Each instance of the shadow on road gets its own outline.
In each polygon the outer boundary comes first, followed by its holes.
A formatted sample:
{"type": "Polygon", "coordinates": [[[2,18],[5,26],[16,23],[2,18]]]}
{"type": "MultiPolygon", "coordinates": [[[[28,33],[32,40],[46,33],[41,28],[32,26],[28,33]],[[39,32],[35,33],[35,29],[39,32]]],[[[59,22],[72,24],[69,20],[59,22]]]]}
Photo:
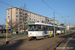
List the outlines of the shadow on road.
{"type": "Polygon", "coordinates": [[[71,34],[60,36],[58,37],[60,38],[67,38],[72,37],[75,33],[69,33],[71,34]]]}
{"type": "MultiPolygon", "coordinates": [[[[0,37],[2,40],[2,38],[6,38],[7,37],[0,37]]],[[[9,37],[7,38],[12,38],[13,37],[9,37]]]]}
{"type": "Polygon", "coordinates": [[[17,42],[12,44],[8,44],[2,45],[0,46],[0,50],[17,50],[20,45],[24,42],[26,41],[21,40],[17,42]]]}
{"type": "MultiPolygon", "coordinates": [[[[59,43],[56,47],[58,47],[62,44],[60,43],[63,43],[63,45],[70,39],[67,38],[71,38],[75,33],[71,33],[71,34],[60,36],[58,37],[61,38],[66,38],[64,40],[59,43]]],[[[68,47],[73,47],[73,50],[75,50],[75,40],[70,40],[72,41],[68,43],[67,46],[68,47]]],[[[75,37],[72,38],[75,39],[75,37]]],[[[53,49],[56,50],[56,49],[57,48],[53,49]]],[[[61,46],[63,47],[65,46],[63,46],[61,46]]],[[[67,49],[66,48],[66,50],[67,50],[67,49]]]]}

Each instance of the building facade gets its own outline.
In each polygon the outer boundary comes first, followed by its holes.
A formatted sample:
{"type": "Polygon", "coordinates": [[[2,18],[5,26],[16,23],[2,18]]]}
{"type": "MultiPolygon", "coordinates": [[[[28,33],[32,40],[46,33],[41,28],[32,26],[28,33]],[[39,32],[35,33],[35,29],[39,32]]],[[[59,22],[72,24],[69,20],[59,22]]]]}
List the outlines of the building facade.
{"type": "Polygon", "coordinates": [[[71,25],[67,25],[66,28],[66,30],[70,30],[70,28],[74,28],[75,26],[71,25]]]}
{"type": "MultiPolygon", "coordinates": [[[[11,21],[12,22],[11,24],[14,25],[15,24],[12,24],[13,23],[17,24],[18,24],[16,30],[20,31],[25,29],[25,31],[28,27],[28,23],[33,22],[40,22],[45,21],[49,22],[54,23],[53,19],[40,15],[29,11],[23,9],[19,7],[11,7],[13,8],[8,8],[7,11],[7,20],[11,21]],[[13,20],[11,20],[11,19],[12,19],[13,20]],[[25,26],[25,27],[24,28],[24,26],[25,26]]],[[[55,20],[55,24],[59,25],[59,21],[55,20]]],[[[9,25],[8,24],[8,26],[9,26],[9,25]]]]}

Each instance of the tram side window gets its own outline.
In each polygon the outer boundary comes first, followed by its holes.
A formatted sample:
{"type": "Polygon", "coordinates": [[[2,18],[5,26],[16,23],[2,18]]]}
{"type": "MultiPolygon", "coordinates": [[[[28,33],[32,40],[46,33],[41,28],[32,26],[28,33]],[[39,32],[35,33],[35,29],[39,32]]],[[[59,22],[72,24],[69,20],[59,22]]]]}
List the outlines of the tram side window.
{"type": "Polygon", "coordinates": [[[59,28],[58,29],[59,31],[59,28]]]}
{"type": "Polygon", "coordinates": [[[46,26],[43,26],[43,31],[46,31],[47,30],[46,26]]]}
{"type": "Polygon", "coordinates": [[[54,30],[52,26],[50,26],[50,30],[54,30]]]}
{"type": "Polygon", "coordinates": [[[59,27],[58,30],[61,30],[59,27]]]}
{"type": "Polygon", "coordinates": [[[41,29],[43,32],[43,27],[45,26],[41,25],[41,29]]]}
{"type": "Polygon", "coordinates": [[[38,31],[39,31],[43,30],[41,29],[41,25],[36,26],[38,27],[38,31]]]}
{"type": "Polygon", "coordinates": [[[50,30],[49,26],[46,26],[46,30],[49,31],[50,30]]]}
{"type": "Polygon", "coordinates": [[[58,30],[57,26],[56,28],[55,26],[55,30],[58,30]]]}

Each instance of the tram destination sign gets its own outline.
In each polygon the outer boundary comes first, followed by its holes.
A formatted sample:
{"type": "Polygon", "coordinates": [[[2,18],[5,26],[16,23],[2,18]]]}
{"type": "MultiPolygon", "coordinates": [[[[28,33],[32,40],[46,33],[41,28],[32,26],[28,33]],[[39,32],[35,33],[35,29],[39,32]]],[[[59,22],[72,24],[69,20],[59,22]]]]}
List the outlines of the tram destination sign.
{"type": "Polygon", "coordinates": [[[28,23],[31,24],[36,24],[34,23],[28,23]]]}

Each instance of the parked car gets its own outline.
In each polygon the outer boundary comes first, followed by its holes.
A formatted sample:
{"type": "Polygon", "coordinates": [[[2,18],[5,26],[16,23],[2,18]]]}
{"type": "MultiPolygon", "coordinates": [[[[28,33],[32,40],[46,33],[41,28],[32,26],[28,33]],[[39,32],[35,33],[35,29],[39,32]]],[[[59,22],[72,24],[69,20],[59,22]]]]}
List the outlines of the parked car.
{"type": "Polygon", "coordinates": [[[16,30],[15,32],[12,33],[15,34],[16,34],[16,30]]]}
{"type": "Polygon", "coordinates": [[[23,32],[20,32],[20,34],[24,34],[24,30],[23,32]]]}

